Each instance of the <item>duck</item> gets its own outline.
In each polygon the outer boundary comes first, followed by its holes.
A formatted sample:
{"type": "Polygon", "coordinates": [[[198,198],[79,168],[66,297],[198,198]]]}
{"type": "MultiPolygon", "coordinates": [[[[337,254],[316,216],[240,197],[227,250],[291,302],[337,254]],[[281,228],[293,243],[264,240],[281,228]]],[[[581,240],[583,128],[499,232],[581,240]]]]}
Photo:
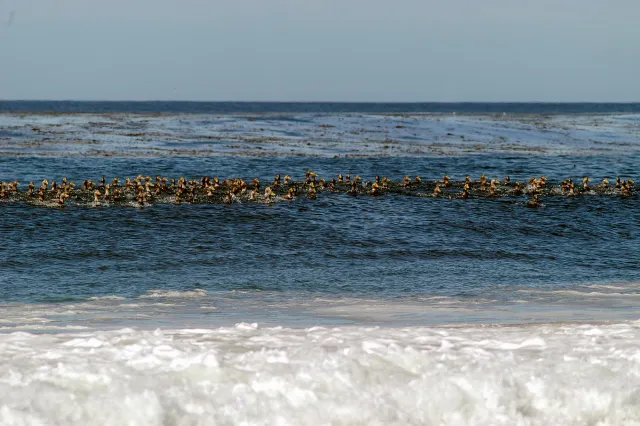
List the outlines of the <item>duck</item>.
{"type": "Polygon", "coordinates": [[[228,191],[228,192],[225,193],[224,202],[224,203],[228,205],[232,203],[233,202],[233,198],[232,193],[228,191]]]}
{"type": "Polygon", "coordinates": [[[433,193],[432,192],[433,197],[438,197],[441,193],[440,184],[438,183],[436,183],[433,193]]]}
{"type": "MultiPolygon", "coordinates": [[[[451,185],[450,182],[450,177],[447,175],[446,174],[443,178],[443,186],[445,187],[449,187],[451,185]]],[[[470,180],[470,177],[469,178],[470,180]]]]}
{"type": "Polygon", "coordinates": [[[584,190],[588,190],[589,188],[589,182],[592,180],[588,177],[584,177],[583,180],[583,188],[584,190]]]}
{"type": "Polygon", "coordinates": [[[264,199],[268,200],[266,201],[271,201],[275,196],[275,194],[272,189],[271,187],[266,187],[265,190],[264,195],[264,199]]]}
{"type": "Polygon", "coordinates": [[[623,197],[626,197],[630,195],[631,193],[631,189],[626,181],[622,181],[620,189],[620,192],[623,197]]]}
{"type": "Polygon", "coordinates": [[[526,205],[527,205],[527,207],[535,208],[540,206],[541,205],[538,194],[534,194],[532,200],[528,201],[526,205]]]}
{"type": "Polygon", "coordinates": [[[489,192],[489,197],[496,197],[498,196],[497,191],[497,187],[495,181],[496,180],[492,180],[490,185],[489,192]]]}
{"type": "MultiPolygon", "coordinates": [[[[293,188],[289,188],[288,192],[284,196],[283,198],[286,200],[291,201],[294,199],[295,193],[295,192],[293,188]]],[[[312,188],[312,190],[316,190],[314,189],[312,188]]]]}
{"type": "Polygon", "coordinates": [[[372,184],[371,193],[372,196],[376,197],[381,195],[381,191],[380,186],[378,182],[376,182],[372,184]]]}
{"type": "Polygon", "coordinates": [[[308,199],[315,200],[317,197],[317,192],[315,188],[316,187],[312,187],[308,192],[307,197],[308,199]]]}
{"type": "Polygon", "coordinates": [[[58,201],[58,205],[62,207],[63,206],[65,205],[65,200],[69,198],[69,195],[66,193],[62,193],[59,198],[58,201]]]}
{"type": "Polygon", "coordinates": [[[602,180],[602,182],[601,187],[603,188],[607,188],[607,187],[609,183],[608,178],[607,180],[606,178],[602,180]]]}
{"type": "Polygon", "coordinates": [[[510,176],[506,175],[508,176],[505,176],[504,183],[505,186],[509,186],[510,184],[510,176]]]}
{"type": "Polygon", "coordinates": [[[356,182],[355,181],[351,183],[351,188],[348,192],[347,190],[347,194],[353,196],[357,196],[356,182]]]}
{"type": "Polygon", "coordinates": [[[520,182],[516,182],[514,186],[514,195],[518,196],[522,194],[522,191],[520,187],[520,182]]]}

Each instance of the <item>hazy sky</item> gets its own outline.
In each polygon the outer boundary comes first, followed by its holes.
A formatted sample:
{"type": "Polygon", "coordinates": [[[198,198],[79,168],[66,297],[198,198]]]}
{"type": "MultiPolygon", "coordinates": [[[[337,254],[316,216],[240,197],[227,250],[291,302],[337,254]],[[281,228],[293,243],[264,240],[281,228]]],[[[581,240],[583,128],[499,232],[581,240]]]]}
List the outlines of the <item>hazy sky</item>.
{"type": "Polygon", "coordinates": [[[347,101],[640,101],[640,0],[631,0],[237,0],[0,0],[0,99],[193,100],[324,100],[347,101]]]}

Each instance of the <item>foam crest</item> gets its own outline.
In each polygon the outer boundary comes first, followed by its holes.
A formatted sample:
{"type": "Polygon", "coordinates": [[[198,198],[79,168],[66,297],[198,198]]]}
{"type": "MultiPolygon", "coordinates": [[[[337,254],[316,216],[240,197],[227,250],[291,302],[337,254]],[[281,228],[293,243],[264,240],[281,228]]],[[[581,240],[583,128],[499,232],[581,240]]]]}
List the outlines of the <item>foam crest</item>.
{"type": "Polygon", "coordinates": [[[640,322],[614,324],[433,328],[422,327],[266,328],[250,322],[216,329],[86,331],[71,334],[37,335],[22,332],[0,335],[0,416],[4,425],[55,424],[83,425],[306,424],[505,424],[541,425],[630,424],[640,421],[640,396],[636,390],[640,379],[640,322]]]}
{"type": "Polygon", "coordinates": [[[183,291],[164,290],[158,289],[150,290],[144,295],[140,296],[140,298],[196,298],[203,297],[207,295],[207,291],[202,289],[198,289],[183,291]]]}

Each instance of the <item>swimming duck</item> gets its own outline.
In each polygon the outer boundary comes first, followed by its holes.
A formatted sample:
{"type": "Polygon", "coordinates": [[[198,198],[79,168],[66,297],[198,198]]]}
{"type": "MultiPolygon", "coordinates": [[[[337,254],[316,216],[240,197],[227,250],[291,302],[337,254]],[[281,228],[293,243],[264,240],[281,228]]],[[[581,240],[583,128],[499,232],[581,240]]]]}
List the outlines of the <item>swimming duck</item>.
{"type": "Polygon", "coordinates": [[[505,186],[509,186],[510,184],[510,178],[508,175],[505,177],[504,184],[505,186]]]}
{"type": "Polygon", "coordinates": [[[313,200],[315,200],[317,197],[317,192],[315,188],[316,187],[312,187],[309,191],[307,195],[307,198],[313,200]]]}
{"type": "Polygon", "coordinates": [[[356,182],[355,181],[351,183],[351,188],[348,192],[347,190],[347,194],[353,196],[357,196],[356,182]]]}
{"type": "Polygon", "coordinates": [[[490,185],[489,192],[489,197],[495,197],[498,195],[497,192],[497,187],[495,182],[497,181],[493,180],[492,180],[490,185]]]}
{"type": "Polygon", "coordinates": [[[233,203],[233,197],[231,192],[227,191],[225,194],[224,199],[224,203],[228,205],[233,203]]]}
{"type": "Polygon", "coordinates": [[[266,187],[265,190],[264,195],[264,199],[270,201],[275,197],[275,193],[273,191],[271,187],[266,187]]]}
{"type": "Polygon", "coordinates": [[[372,184],[371,195],[375,197],[381,195],[380,188],[380,186],[378,182],[376,182],[372,184]]]}
{"type": "Polygon", "coordinates": [[[518,196],[522,194],[522,191],[520,187],[520,182],[516,182],[514,186],[514,195],[518,196]]]}
{"type": "Polygon", "coordinates": [[[59,198],[58,201],[58,205],[60,206],[64,206],[65,204],[65,200],[69,198],[69,195],[66,193],[62,193],[59,198]]]}
{"type": "Polygon", "coordinates": [[[441,191],[439,183],[436,183],[433,193],[432,192],[433,197],[438,197],[441,193],[441,191]]]}
{"type": "Polygon", "coordinates": [[[588,190],[589,188],[589,182],[592,180],[588,177],[584,177],[583,180],[583,188],[584,190],[588,190]]]}
{"type": "Polygon", "coordinates": [[[601,183],[602,188],[607,188],[607,187],[609,183],[609,182],[606,178],[602,180],[602,185],[601,183]]]}
{"type": "Polygon", "coordinates": [[[528,201],[526,205],[528,206],[526,207],[531,207],[533,208],[538,207],[541,205],[538,194],[534,194],[532,200],[528,201]]]}
{"type": "Polygon", "coordinates": [[[340,174],[338,176],[338,183],[343,183],[343,176],[344,175],[340,174]]]}
{"type": "Polygon", "coordinates": [[[620,192],[622,196],[626,197],[630,195],[630,191],[631,189],[626,181],[622,181],[620,189],[620,192]]]}

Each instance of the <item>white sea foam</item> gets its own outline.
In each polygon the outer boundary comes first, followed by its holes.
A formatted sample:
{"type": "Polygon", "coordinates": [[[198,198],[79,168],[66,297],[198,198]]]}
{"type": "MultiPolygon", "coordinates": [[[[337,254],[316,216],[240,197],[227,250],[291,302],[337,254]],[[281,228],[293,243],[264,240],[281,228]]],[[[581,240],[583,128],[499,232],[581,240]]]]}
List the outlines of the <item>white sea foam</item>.
{"type": "Polygon", "coordinates": [[[97,301],[95,300],[124,300],[125,298],[120,296],[112,295],[107,295],[105,296],[101,296],[91,297],[87,300],[97,301]]]}
{"type": "Polygon", "coordinates": [[[21,332],[0,335],[0,417],[2,425],[97,425],[314,424],[393,424],[592,425],[640,424],[640,321],[608,325],[546,325],[457,328],[393,327],[362,327],[290,329],[281,327],[263,328],[254,323],[214,329],[85,331],[71,334],[37,335],[21,332]]]}
{"type": "Polygon", "coordinates": [[[154,290],[150,290],[144,295],[140,296],[140,298],[194,298],[203,297],[207,295],[207,291],[202,289],[198,289],[183,291],[177,291],[156,289],[154,290]]]}

